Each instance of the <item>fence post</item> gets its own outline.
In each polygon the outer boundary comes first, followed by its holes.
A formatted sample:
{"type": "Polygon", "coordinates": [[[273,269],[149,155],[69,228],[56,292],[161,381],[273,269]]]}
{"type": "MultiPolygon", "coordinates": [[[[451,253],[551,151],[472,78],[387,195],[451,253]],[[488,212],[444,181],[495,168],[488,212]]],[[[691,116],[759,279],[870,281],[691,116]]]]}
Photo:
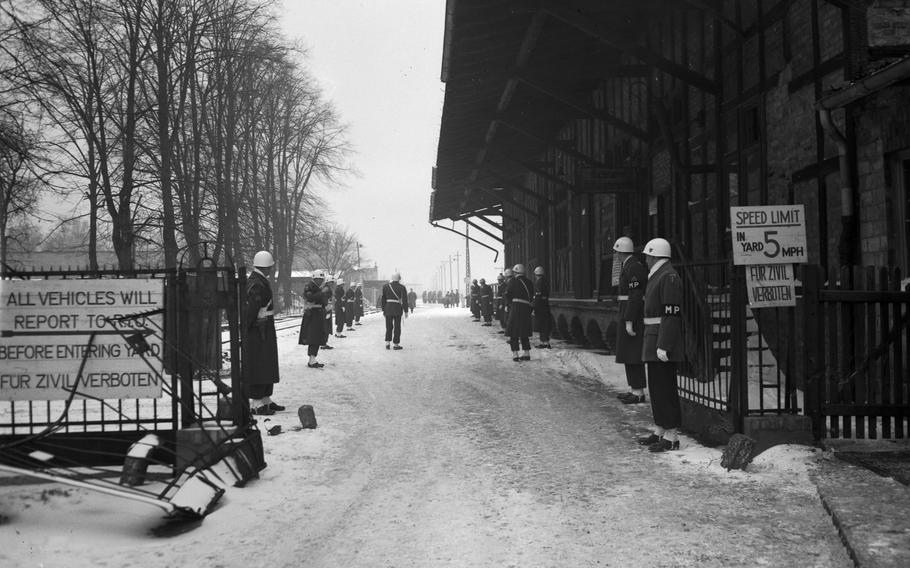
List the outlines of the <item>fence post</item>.
{"type": "Polygon", "coordinates": [[[745,267],[733,265],[731,273],[731,297],[730,306],[731,328],[731,368],[729,401],[733,426],[736,433],[742,433],[744,429],[744,418],[749,408],[749,394],[747,356],[746,309],[747,299],[745,287],[745,267]]]}
{"type": "Polygon", "coordinates": [[[821,383],[823,376],[821,347],[819,290],[820,286],[819,267],[807,265],[803,267],[803,273],[804,331],[805,342],[804,373],[806,379],[805,413],[811,418],[814,439],[818,440],[823,437],[824,417],[821,408],[821,383]]]}

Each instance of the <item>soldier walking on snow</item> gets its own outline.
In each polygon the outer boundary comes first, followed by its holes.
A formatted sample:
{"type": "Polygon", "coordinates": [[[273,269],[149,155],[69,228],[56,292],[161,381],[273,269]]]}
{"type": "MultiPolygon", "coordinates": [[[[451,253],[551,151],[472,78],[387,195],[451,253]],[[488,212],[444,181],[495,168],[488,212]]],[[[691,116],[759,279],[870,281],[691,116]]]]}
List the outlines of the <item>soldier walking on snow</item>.
{"type": "Polygon", "coordinates": [[[671,249],[669,242],[661,238],[654,238],[643,247],[648,269],[648,282],[644,297],[644,332],[642,358],[647,364],[647,379],[654,424],[653,434],[638,440],[641,445],[648,445],[651,452],[663,452],[679,448],[677,428],[681,425],[681,411],[677,388],[676,365],[684,359],[681,313],[683,298],[683,290],[680,278],[670,261],[671,249]]]}
{"type": "Polygon", "coordinates": [[[634,243],[630,238],[623,236],[616,240],[613,247],[620,269],[618,296],[619,313],[616,342],[616,363],[624,364],[627,382],[631,392],[622,393],[618,397],[624,404],[636,404],[646,402],[644,391],[646,384],[645,366],[642,360],[642,347],[644,326],[643,319],[643,300],[648,277],[646,269],[634,255],[634,243]]]}
{"type": "Polygon", "coordinates": [[[400,284],[401,274],[397,272],[391,276],[391,281],[383,286],[381,298],[381,306],[385,317],[386,327],[385,337],[386,349],[390,349],[390,342],[394,343],[394,349],[397,350],[403,349],[400,344],[402,314],[406,319],[408,315],[406,308],[407,296],[407,291],[404,286],[400,284]]]}
{"type": "Polygon", "coordinates": [[[416,293],[412,287],[408,293],[408,308],[411,314],[413,311],[416,306],[417,297],[416,293]]]}

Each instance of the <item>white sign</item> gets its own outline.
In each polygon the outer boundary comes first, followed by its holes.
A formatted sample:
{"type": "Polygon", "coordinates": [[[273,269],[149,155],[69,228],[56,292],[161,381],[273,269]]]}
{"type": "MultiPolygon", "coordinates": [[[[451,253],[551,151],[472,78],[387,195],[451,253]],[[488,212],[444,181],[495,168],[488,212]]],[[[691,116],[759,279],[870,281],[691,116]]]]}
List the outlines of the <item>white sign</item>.
{"type": "Polygon", "coordinates": [[[749,306],[753,308],[768,307],[784,307],[796,305],[795,282],[792,264],[758,265],[750,265],[745,268],[746,274],[746,283],[749,306]]]}
{"type": "Polygon", "coordinates": [[[162,315],[139,315],[163,308],[163,280],[103,280],[81,280],[0,281],[0,400],[66,400],[74,388],[88,396],[106,399],[135,398],[159,398],[162,394],[162,315]],[[84,357],[85,363],[81,377],[78,373],[84,357]]]}
{"type": "Polygon", "coordinates": [[[803,205],[786,205],[782,206],[730,207],[733,257],[734,265],[794,263],[804,263],[808,261],[805,222],[805,210],[803,205]]]}

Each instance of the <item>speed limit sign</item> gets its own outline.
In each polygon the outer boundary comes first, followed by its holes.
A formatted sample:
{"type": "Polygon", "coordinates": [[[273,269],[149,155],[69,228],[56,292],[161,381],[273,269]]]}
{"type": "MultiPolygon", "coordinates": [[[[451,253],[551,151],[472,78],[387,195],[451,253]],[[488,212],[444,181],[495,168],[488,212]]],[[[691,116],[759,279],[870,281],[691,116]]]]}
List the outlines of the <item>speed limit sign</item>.
{"type": "Polygon", "coordinates": [[[805,209],[803,205],[785,205],[781,206],[763,206],[731,207],[731,233],[734,264],[740,265],[795,263],[804,263],[808,261],[805,216],[805,209]]]}

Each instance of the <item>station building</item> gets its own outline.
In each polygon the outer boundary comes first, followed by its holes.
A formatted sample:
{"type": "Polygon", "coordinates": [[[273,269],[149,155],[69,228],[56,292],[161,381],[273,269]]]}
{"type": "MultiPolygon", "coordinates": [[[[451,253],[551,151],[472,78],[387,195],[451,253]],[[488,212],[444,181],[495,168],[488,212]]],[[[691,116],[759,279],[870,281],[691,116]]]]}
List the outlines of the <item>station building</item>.
{"type": "MultiPolygon", "coordinates": [[[[609,351],[615,335],[616,306],[612,243],[625,234],[640,247],[653,236],[671,241],[675,264],[684,266],[691,303],[687,324],[694,363],[680,374],[695,380],[696,399],[723,414],[734,406],[740,410],[733,423],[710,426],[725,432],[742,431],[749,416],[816,413],[828,395],[810,392],[814,375],[800,346],[807,307],[738,311],[747,301],[737,293],[738,273],[732,263],[731,206],[804,205],[807,266],[821,267],[823,284],[864,265],[889,269],[887,280],[899,280],[910,271],[910,0],[447,0],[442,70],[445,96],[429,212],[430,222],[461,222],[502,240],[506,265],[543,266],[551,280],[553,321],[561,338],[581,346],[609,351]],[[778,376],[777,401],[765,408],[762,394],[748,395],[753,360],[734,354],[737,335],[746,347],[764,349],[778,376]],[[703,386],[727,372],[717,395],[704,395],[703,386]],[[727,307],[726,324],[717,323],[716,306],[727,307]]],[[[910,400],[907,379],[898,377],[862,401],[883,410],[889,428],[908,428],[910,400]]],[[[833,335],[857,354],[852,369],[873,374],[860,355],[896,343],[886,330],[857,344],[845,329],[833,335]]],[[[831,423],[815,420],[815,437],[831,435],[831,423]]],[[[873,427],[865,417],[862,432],[881,427],[881,413],[873,427]]],[[[797,290],[801,298],[802,267],[795,266],[797,290]]],[[[873,286],[898,290],[892,281],[873,286]]]]}

